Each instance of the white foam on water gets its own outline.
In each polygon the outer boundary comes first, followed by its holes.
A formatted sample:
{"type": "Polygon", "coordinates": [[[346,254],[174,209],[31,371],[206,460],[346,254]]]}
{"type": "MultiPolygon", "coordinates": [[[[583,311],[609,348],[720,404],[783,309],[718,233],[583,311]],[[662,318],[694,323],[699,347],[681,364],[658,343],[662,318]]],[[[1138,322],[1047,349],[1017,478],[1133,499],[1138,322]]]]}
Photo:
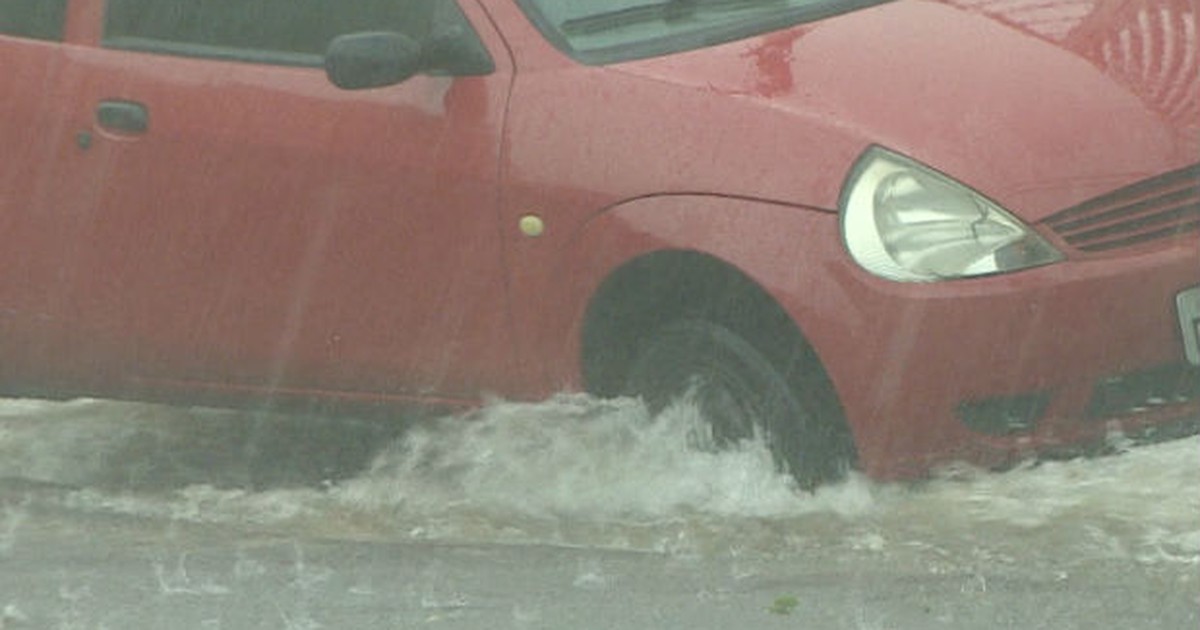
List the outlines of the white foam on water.
{"type": "Polygon", "coordinates": [[[690,447],[704,425],[694,407],[678,404],[652,419],[641,404],[632,400],[599,401],[577,394],[537,404],[494,403],[470,419],[449,419],[418,429],[379,457],[370,473],[337,489],[341,497],[350,503],[404,503],[411,509],[433,514],[452,506],[512,512],[534,516],[643,521],[690,513],[760,517],[794,515],[819,510],[854,512],[868,508],[862,497],[822,495],[815,499],[797,493],[790,478],[776,471],[766,446],[749,442],[729,451],[707,452],[690,447]]]}
{"type": "Polygon", "coordinates": [[[1034,541],[1039,540],[1078,547],[1094,555],[1129,558],[1147,562],[1200,563],[1200,437],[1193,437],[1133,448],[1117,455],[1030,464],[1002,473],[971,471],[943,475],[914,491],[881,493],[881,511],[896,516],[917,513],[940,515],[947,527],[960,530],[1007,531],[1014,540],[1034,541]]]}
{"type": "MultiPolygon", "coordinates": [[[[921,482],[880,484],[857,475],[812,494],[797,490],[790,478],[775,471],[765,445],[753,443],[718,453],[693,448],[704,425],[694,408],[680,404],[652,418],[639,402],[563,395],[541,403],[492,402],[476,412],[419,423],[382,448],[362,473],[318,487],[218,487],[201,472],[177,488],[111,488],[83,483],[88,477],[119,478],[104,465],[139,466],[177,459],[173,450],[193,444],[200,418],[174,409],[98,402],[0,409],[0,476],[80,486],[58,496],[67,509],[199,523],[210,522],[308,535],[605,547],[682,554],[753,551],[781,553],[812,546],[833,546],[857,552],[884,555],[908,548],[943,550],[986,558],[1014,557],[1039,546],[1061,557],[1129,559],[1144,563],[1200,564],[1200,437],[1138,447],[1116,456],[1032,464],[1000,473],[960,469],[921,482]]],[[[206,449],[240,450],[244,430],[222,440],[206,434],[206,449]]]]}

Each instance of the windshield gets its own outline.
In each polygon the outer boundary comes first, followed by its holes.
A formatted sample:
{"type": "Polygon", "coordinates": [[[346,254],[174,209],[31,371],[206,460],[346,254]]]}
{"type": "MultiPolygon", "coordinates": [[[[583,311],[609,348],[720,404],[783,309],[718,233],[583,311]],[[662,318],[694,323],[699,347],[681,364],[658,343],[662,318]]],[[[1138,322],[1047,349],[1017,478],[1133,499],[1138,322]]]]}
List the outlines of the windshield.
{"type": "Polygon", "coordinates": [[[557,47],[579,60],[591,64],[601,64],[665,54],[722,43],[881,3],[888,0],[666,0],[657,2],[644,0],[578,0],[567,3],[557,0],[517,0],[531,19],[557,47]]]}

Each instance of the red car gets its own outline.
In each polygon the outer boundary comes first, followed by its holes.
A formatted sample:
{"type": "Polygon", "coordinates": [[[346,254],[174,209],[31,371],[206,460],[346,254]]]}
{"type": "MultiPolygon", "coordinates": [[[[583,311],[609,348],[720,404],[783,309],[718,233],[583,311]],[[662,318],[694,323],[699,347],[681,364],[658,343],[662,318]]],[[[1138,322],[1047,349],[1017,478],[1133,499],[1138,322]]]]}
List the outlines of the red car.
{"type": "Polygon", "coordinates": [[[853,464],[878,478],[913,474],[953,458],[984,463],[1093,440],[1116,428],[1161,428],[1195,420],[1200,409],[1200,49],[1195,0],[221,0],[6,0],[0,7],[0,358],[0,387],[6,395],[118,397],[209,404],[315,401],[348,403],[472,405],[486,394],[533,400],[563,390],[642,396],[652,410],[689,396],[712,422],[713,446],[764,435],[781,465],[806,485],[836,477],[853,464]]]}

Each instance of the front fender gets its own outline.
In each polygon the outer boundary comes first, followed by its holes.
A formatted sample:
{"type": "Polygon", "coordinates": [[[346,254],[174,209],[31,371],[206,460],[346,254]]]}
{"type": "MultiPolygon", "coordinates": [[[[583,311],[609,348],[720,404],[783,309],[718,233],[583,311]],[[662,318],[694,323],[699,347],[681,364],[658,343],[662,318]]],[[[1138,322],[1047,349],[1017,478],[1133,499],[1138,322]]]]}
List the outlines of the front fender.
{"type": "Polygon", "coordinates": [[[852,298],[837,279],[855,271],[841,246],[836,213],[751,199],[695,194],[674,194],[644,197],[616,205],[591,217],[560,241],[560,246],[536,270],[526,266],[514,276],[512,290],[516,337],[526,361],[540,366],[543,394],[581,387],[581,332],[589,304],[604,280],[626,263],[652,253],[667,250],[685,250],[703,253],[728,263],[753,280],[785,308],[820,356],[822,347],[835,342],[863,323],[845,315],[856,311],[852,298]]]}

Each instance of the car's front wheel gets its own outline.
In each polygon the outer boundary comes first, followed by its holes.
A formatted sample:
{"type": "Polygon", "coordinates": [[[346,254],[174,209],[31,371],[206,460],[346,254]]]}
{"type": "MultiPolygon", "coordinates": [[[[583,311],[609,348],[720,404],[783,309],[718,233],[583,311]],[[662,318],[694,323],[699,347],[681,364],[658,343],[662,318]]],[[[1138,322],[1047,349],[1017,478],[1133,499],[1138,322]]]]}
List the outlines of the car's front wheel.
{"type": "Polygon", "coordinates": [[[846,445],[850,437],[829,424],[822,399],[805,392],[804,376],[811,371],[796,354],[784,353],[795,365],[782,365],[745,337],[724,325],[701,319],[682,319],[666,324],[643,339],[625,379],[624,394],[641,397],[653,414],[661,411],[674,402],[685,399],[695,404],[711,428],[712,447],[723,448],[756,438],[766,442],[780,471],[789,472],[806,489],[843,476],[851,463],[853,447],[846,445]]]}

